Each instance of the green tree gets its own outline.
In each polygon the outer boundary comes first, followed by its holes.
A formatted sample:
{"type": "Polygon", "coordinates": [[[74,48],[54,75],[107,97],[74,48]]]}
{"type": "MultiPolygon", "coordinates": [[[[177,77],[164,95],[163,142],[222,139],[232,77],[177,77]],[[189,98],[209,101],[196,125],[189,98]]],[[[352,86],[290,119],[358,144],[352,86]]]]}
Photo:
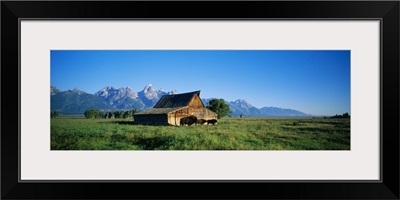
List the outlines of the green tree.
{"type": "Polygon", "coordinates": [[[61,113],[57,111],[53,111],[52,113],[51,111],[51,118],[58,118],[60,114],[61,113]]]}
{"type": "Polygon", "coordinates": [[[218,119],[219,119],[225,116],[230,115],[231,112],[230,109],[229,105],[226,103],[224,99],[211,99],[213,100],[209,101],[206,107],[214,112],[218,115],[218,119]]]}
{"type": "Polygon", "coordinates": [[[127,113],[123,110],[121,110],[119,115],[120,117],[118,118],[126,118],[126,114],[124,113],[127,113]]]}
{"type": "Polygon", "coordinates": [[[113,113],[110,111],[107,113],[107,118],[110,118],[108,119],[112,118],[113,113]]]}
{"type": "Polygon", "coordinates": [[[117,118],[121,118],[122,116],[121,117],[121,112],[119,111],[114,111],[114,117],[117,118]]]}
{"type": "Polygon", "coordinates": [[[350,118],[350,116],[347,112],[342,115],[338,115],[336,114],[335,116],[329,117],[332,118],[350,118]]]}
{"type": "Polygon", "coordinates": [[[86,110],[84,114],[86,118],[94,118],[95,116],[95,110],[91,109],[87,110],[86,110]]]}
{"type": "Polygon", "coordinates": [[[88,109],[90,110],[86,110],[84,114],[86,118],[102,118],[104,114],[103,113],[102,111],[93,109],[88,109]]]}
{"type": "Polygon", "coordinates": [[[132,111],[131,110],[127,110],[129,111],[125,111],[123,114],[123,117],[124,119],[132,116],[131,112],[132,114],[132,111]]]}
{"type": "Polygon", "coordinates": [[[99,110],[97,110],[97,113],[96,118],[104,118],[105,115],[103,111],[99,110]]]}

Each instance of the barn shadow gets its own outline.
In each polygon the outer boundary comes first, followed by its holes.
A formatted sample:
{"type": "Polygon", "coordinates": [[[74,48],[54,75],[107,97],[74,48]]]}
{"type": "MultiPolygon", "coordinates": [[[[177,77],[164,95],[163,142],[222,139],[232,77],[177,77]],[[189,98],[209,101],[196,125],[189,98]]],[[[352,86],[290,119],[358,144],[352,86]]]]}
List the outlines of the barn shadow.
{"type": "MultiPolygon", "coordinates": [[[[141,124],[135,124],[134,121],[129,121],[120,120],[116,121],[106,121],[99,122],[97,123],[113,124],[126,125],[143,125],[145,124],[141,124]]],[[[155,124],[146,124],[145,125],[146,126],[153,126],[158,127],[163,126],[178,127],[176,126],[175,126],[167,124],[153,125],[155,124]]]]}
{"type": "Polygon", "coordinates": [[[103,122],[98,122],[101,123],[106,123],[113,124],[128,125],[135,125],[134,122],[135,121],[129,121],[117,120],[119,121],[115,121],[103,122]]]}

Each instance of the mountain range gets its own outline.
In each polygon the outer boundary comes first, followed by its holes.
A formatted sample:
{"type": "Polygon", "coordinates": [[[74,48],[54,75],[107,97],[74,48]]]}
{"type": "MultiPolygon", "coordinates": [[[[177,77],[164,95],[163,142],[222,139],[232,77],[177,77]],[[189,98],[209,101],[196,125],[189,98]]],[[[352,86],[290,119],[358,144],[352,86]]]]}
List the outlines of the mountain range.
{"type": "MultiPolygon", "coordinates": [[[[152,84],[148,84],[142,91],[136,92],[130,87],[122,88],[116,88],[108,86],[100,90],[93,94],[90,94],[77,88],[70,90],[62,91],[53,86],[50,86],[51,102],[51,111],[58,111],[64,114],[82,114],[89,109],[112,110],[126,110],[130,109],[145,110],[153,107],[163,95],[179,94],[176,90],[174,90],[167,92],[162,89],[154,89],[152,84]]],[[[248,103],[247,100],[239,99],[235,101],[227,101],[226,103],[229,105],[232,112],[232,116],[237,116],[241,115],[246,116],[312,116],[296,110],[273,107],[269,107],[257,108],[248,103]]],[[[202,100],[205,105],[214,98],[202,99],[202,100]]]]}

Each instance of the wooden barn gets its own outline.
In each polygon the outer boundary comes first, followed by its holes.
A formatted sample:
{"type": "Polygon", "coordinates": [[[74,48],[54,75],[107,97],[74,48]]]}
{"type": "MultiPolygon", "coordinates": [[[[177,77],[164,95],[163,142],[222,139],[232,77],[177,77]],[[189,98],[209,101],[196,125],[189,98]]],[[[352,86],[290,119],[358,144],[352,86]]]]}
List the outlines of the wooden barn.
{"type": "Polygon", "coordinates": [[[190,116],[194,116],[198,119],[203,119],[208,120],[217,118],[217,114],[205,107],[203,103],[200,98],[200,91],[194,91],[194,92],[179,94],[168,95],[164,95],[156,104],[153,108],[134,114],[134,124],[157,125],[172,125],[179,126],[181,119],[190,116]]]}

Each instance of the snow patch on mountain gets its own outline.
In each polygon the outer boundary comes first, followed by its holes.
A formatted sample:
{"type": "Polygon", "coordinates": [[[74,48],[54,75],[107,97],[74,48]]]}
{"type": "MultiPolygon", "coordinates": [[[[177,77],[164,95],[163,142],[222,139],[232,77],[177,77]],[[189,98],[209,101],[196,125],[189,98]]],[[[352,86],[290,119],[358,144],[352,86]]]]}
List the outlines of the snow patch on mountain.
{"type": "Polygon", "coordinates": [[[152,84],[148,84],[142,91],[138,93],[139,95],[139,97],[144,98],[148,100],[152,100],[160,98],[158,97],[159,91],[156,91],[152,86],[152,84]]]}
{"type": "Polygon", "coordinates": [[[167,93],[169,95],[178,94],[178,91],[177,90],[173,90],[167,93]]]}
{"type": "Polygon", "coordinates": [[[50,86],[50,87],[50,94],[53,95],[57,94],[58,93],[62,91],[57,88],[58,87],[50,86]]]}
{"type": "Polygon", "coordinates": [[[118,100],[127,97],[133,99],[137,99],[138,97],[138,95],[132,88],[128,87],[124,88],[122,87],[118,89],[115,88],[110,86],[108,86],[104,88],[95,93],[94,95],[106,100],[112,105],[118,100]]]}

